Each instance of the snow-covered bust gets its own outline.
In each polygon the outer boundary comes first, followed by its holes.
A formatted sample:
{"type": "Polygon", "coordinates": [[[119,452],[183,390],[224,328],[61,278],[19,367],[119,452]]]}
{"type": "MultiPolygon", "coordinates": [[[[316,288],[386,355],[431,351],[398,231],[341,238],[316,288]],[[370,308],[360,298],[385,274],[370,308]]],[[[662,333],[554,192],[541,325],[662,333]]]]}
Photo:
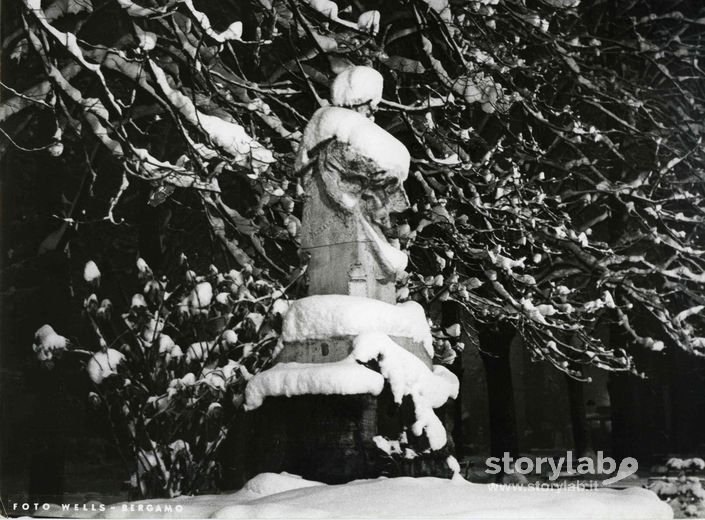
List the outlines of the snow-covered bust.
{"type": "Polygon", "coordinates": [[[309,253],[309,294],[346,294],[380,299],[391,303],[395,301],[394,280],[405,269],[408,257],[386,239],[392,228],[390,214],[406,210],[409,204],[402,185],[408,175],[410,156],[404,145],[374,122],[372,116],[382,98],[382,76],[370,67],[353,67],[336,76],[331,88],[333,106],[321,108],[313,115],[305,130],[297,159],[297,169],[302,172],[307,199],[304,204],[302,228],[302,248],[309,253]]]}

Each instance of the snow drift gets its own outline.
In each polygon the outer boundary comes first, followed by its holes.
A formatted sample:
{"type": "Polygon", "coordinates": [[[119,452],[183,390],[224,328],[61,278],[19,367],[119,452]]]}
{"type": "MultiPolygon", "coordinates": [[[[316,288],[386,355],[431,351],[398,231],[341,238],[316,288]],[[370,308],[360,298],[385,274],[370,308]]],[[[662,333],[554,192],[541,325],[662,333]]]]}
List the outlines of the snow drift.
{"type": "MultiPolygon", "coordinates": [[[[493,489],[487,485],[470,483],[460,478],[449,480],[431,477],[415,478],[406,477],[360,480],[341,485],[327,485],[302,479],[294,475],[265,473],[252,478],[240,491],[230,494],[148,500],[109,506],[99,517],[109,518],[372,518],[517,519],[669,519],[673,517],[670,507],[650,491],[639,488],[624,490],[601,489],[585,491],[570,490],[537,490],[533,488],[514,488],[510,491],[493,489]],[[162,512],[168,504],[172,512],[162,512]]],[[[56,514],[63,514],[57,505],[56,514]]]]}

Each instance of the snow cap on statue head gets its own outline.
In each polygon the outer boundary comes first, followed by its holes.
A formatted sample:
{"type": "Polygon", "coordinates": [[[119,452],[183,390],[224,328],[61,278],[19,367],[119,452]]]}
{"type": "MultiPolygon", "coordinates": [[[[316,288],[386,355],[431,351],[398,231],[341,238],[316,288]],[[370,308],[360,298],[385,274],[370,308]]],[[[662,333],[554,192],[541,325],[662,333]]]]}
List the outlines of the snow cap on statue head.
{"type": "Polygon", "coordinates": [[[373,68],[365,66],[353,66],[345,70],[336,76],[331,86],[332,105],[351,108],[369,103],[371,109],[375,109],[382,99],[383,83],[383,78],[381,74],[373,68]]]}

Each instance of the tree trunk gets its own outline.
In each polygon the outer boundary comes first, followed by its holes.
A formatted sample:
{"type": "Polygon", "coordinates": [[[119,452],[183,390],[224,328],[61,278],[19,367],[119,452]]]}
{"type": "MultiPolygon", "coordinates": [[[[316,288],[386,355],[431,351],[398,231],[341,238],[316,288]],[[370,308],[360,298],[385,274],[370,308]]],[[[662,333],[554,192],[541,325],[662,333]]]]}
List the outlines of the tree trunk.
{"type": "Polygon", "coordinates": [[[584,383],[566,375],[567,384],[570,407],[571,424],[572,428],[574,443],[574,448],[578,457],[586,456],[593,451],[592,440],[586,414],[586,406],[584,394],[584,383]]]}
{"type": "MultiPolygon", "coordinates": [[[[463,429],[462,404],[463,387],[464,383],[463,378],[464,371],[462,355],[458,354],[451,366],[446,367],[458,378],[459,384],[459,390],[457,398],[453,401],[446,418],[445,416],[444,425],[455,446],[455,454],[458,459],[464,456],[465,435],[463,429]]],[[[442,315],[441,326],[445,328],[464,321],[462,316],[463,308],[456,303],[451,301],[443,302],[442,309],[442,315]]]]}
{"type": "Polygon", "coordinates": [[[452,371],[458,378],[460,388],[457,399],[453,401],[452,416],[453,414],[452,428],[452,432],[451,436],[455,444],[456,457],[459,459],[465,455],[465,433],[463,428],[462,405],[462,390],[464,382],[463,379],[463,363],[462,356],[458,355],[452,367],[452,371]]]}
{"type": "Polygon", "coordinates": [[[487,378],[488,401],[490,433],[490,447],[491,455],[495,457],[502,457],[505,452],[515,457],[518,452],[518,437],[509,353],[510,345],[515,333],[514,328],[507,326],[500,326],[496,329],[484,329],[479,332],[480,350],[487,378]]]}

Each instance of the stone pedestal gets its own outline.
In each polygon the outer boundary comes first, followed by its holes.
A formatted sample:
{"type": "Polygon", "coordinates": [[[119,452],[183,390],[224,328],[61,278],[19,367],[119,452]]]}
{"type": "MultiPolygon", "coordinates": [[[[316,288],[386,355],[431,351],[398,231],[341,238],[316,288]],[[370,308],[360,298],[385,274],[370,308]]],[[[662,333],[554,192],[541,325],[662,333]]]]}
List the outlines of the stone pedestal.
{"type": "MultiPolygon", "coordinates": [[[[352,352],[354,336],[346,336],[344,337],[336,337],[323,340],[314,339],[301,341],[287,342],[284,348],[276,359],[277,363],[289,362],[308,363],[328,363],[343,360],[352,352]]],[[[428,367],[432,368],[432,360],[426,351],[422,343],[411,338],[389,335],[393,341],[421,359],[428,367]]]]}
{"type": "MultiPolygon", "coordinates": [[[[428,476],[451,478],[452,473],[447,464],[446,458],[454,453],[450,436],[448,445],[441,450],[413,458],[393,461],[377,449],[372,439],[378,434],[395,439],[413,416],[413,407],[406,398],[400,407],[395,403],[388,388],[380,395],[332,396],[316,395],[289,397],[269,397],[257,411],[250,412],[254,433],[249,446],[248,477],[267,472],[286,472],[329,484],[339,484],[359,479],[374,478],[384,475],[392,477],[403,476],[419,477],[428,476]]],[[[452,409],[452,400],[437,412],[449,431],[450,421],[447,411],[452,409]]],[[[411,445],[420,452],[429,446],[422,439],[410,438],[411,445]]]]}
{"type": "Polygon", "coordinates": [[[264,472],[287,472],[302,476],[307,479],[333,484],[343,483],[362,478],[373,478],[379,475],[372,438],[377,432],[377,399],[372,395],[338,396],[310,395],[306,396],[268,398],[261,408],[253,412],[254,428],[258,433],[252,440],[250,471],[252,475],[264,472]]]}

